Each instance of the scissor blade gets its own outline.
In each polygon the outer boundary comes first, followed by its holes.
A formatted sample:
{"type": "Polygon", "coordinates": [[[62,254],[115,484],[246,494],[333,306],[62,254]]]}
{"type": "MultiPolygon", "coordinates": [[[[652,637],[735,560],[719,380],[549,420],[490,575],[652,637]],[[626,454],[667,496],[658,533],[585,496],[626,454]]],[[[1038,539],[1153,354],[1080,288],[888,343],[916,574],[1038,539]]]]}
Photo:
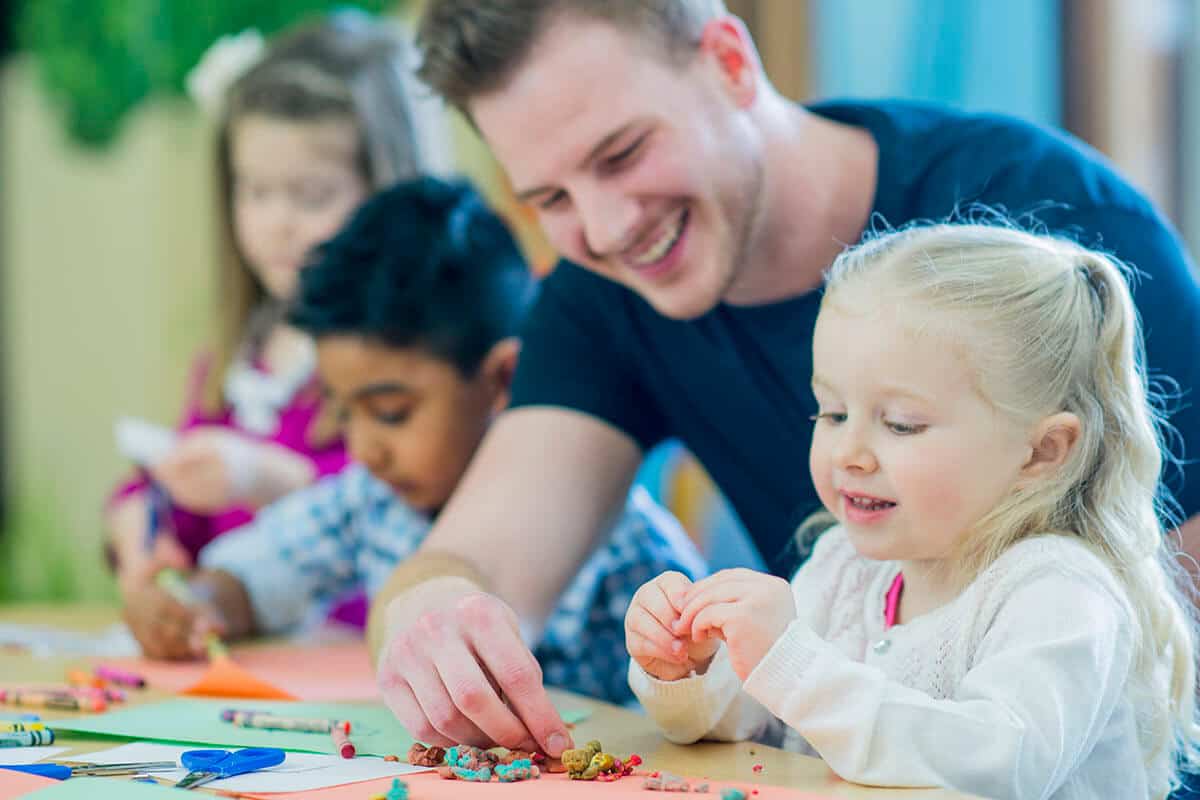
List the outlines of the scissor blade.
{"type": "Polygon", "coordinates": [[[131,774],[141,772],[157,772],[174,770],[179,766],[173,761],[161,761],[159,762],[134,762],[115,764],[91,764],[72,768],[72,773],[77,776],[107,776],[131,774]]]}
{"type": "Polygon", "coordinates": [[[219,773],[203,771],[193,771],[176,784],[174,788],[181,789],[189,789],[197,787],[212,781],[219,777],[219,773]]]}

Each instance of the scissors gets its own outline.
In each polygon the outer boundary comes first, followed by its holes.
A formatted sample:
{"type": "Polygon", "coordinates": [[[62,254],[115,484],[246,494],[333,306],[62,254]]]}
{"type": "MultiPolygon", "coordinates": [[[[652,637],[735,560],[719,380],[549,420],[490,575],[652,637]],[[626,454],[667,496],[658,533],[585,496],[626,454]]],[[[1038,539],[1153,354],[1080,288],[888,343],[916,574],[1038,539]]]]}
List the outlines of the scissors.
{"type": "Polygon", "coordinates": [[[181,757],[182,766],[191,771],[174,787],[180,789],[192,789],[216,780],[265,769],[279,765],[285,760],[285,751],[277,748],[246,748],[234,751],[215,749],[186,751],[181,757]]]}
{"type": "Polygon", "coordinates": [[[174,770],[177,766],[174,761],[160,761],[158,762],[132,762],[112,764],[45,762],[26,765],[0,765],[0,769],[23,772],[61,780],[78,776],[104,776],[125,775],[174,770]]]}

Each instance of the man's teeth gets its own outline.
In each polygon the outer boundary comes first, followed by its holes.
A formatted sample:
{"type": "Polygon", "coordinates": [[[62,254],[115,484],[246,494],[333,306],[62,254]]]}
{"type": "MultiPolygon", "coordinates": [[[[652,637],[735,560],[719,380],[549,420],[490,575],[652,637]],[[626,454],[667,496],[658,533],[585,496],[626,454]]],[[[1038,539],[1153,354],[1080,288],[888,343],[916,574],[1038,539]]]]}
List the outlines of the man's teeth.
{"type": "Polygon", "coordinates": [[[664,231],[662,235],[657,239],[653,245],[635,259],[635,263],[640,266],[652,264],[662,259],[670,250],[677,240],[679,235],[682,231],[685,216],[681,212],[677,217],[674,225],[664,231]]]}

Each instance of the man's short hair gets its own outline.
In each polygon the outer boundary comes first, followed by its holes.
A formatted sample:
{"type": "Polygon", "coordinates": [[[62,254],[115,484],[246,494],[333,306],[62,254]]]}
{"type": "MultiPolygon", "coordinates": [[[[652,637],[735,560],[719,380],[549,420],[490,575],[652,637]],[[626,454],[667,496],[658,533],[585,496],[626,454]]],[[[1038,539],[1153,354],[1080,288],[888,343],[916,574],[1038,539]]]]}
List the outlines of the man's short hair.
{"type": "Polygon", "coordinates": [[[707,22],[727,13],[723,0],[429,0],[419,25],[417,43],[423,59],[417,74],[445,99],[466,115],[469,100],[504,86],[524,60],[537,39],[557,17],[570,16],[610,23],[618,28],[650,39],[652,45],[662,48],[665,55],[683,62],[692,56],[707,22]]]}

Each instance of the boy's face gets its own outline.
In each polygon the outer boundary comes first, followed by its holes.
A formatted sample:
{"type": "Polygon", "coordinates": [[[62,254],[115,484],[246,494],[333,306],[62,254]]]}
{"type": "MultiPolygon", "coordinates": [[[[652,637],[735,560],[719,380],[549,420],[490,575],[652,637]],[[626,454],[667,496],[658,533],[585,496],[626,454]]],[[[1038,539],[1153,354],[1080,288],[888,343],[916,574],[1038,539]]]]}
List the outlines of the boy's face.
{"type": "Polygon", "coordinates": [[[317,339],[318,367],[330,401],[339,414],[351,457],[366,466],[375,477],[388,484],[409,506],[426,513],[437,513],[457,485],[488,426],[491,417],[507,403],[507,381],[494,373],[488,361],[475,377],[467,380],[454,366],[417,348],[393,348],[354,336],[328,336],[317,339]]]}
{"type": "MultiPolygon", "coordinates": [[[[503,165],[520,197],[533,205],[549,240],[563,256],[642,295],[660,314],[677,319],[695,318],[711,309],[731,288],[744,268],[757,223],[764,179],[761,140],[750,120],[745,97],[731,89],[711,46],[700,45],[688,64],[674,63],[653,49],[662,45],[602,22],[567,17],[553,22],[505,87],[472,99],[469,108],[484,138],[503,165]]],[[[709,25],[714,36],[730,36],[727,30],[709,25]]]]}

